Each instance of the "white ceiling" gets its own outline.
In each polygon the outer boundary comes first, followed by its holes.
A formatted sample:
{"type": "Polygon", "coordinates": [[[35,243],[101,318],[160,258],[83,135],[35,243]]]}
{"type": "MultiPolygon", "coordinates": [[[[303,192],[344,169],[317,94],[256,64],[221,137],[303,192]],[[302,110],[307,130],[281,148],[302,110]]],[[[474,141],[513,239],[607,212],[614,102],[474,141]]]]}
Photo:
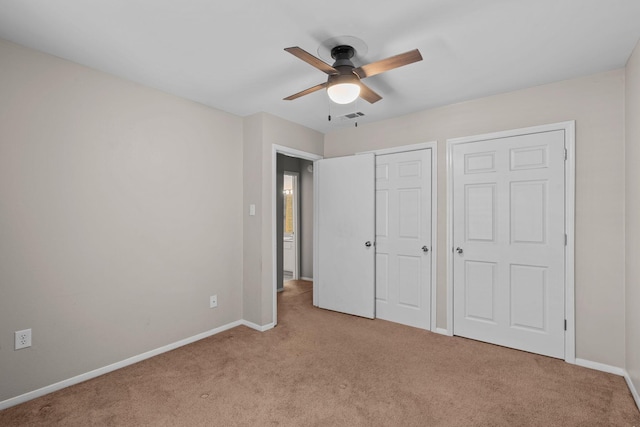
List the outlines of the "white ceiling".
{"type": "Polygon", "coordinates": [[[360,124],[470,99],[623,67],[640,36],[640,0],[328,0],[312,2],[285,0],[0,0],[0,37],[241,116],[265,111],[323,132],[354,124],[345,120],[326,121],[329,113],[336,117],[356,110],[367,115],[359,119],[360,124]],[[361,100],[346,107],[330,106],[324,90],[288,102],[282,98],[326,80],[326,75],[284,51],[284,47],[298,46],[317,56],[320,44],[326,39],[346,35],[364,40],[369,52],[354,59],[357,66],[416,48],[420,49],[425,60],[366,79],[366,83],[384,98],[373,106],[361,100]]]}

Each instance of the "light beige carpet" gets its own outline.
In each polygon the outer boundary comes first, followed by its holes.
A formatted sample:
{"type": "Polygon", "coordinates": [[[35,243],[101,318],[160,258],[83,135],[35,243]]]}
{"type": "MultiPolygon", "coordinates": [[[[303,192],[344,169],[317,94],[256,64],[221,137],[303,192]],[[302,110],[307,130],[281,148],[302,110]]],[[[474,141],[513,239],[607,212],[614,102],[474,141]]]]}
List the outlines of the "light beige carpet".
{"type": "Polygon", "coordinates": [[[380,320],[368,320],[313,308],[311,302],[311,283],[299,281],[288,282],[284,292],[279,295],[279,326],[263,334],[242,326],[106,375],[0,412],[0,425],[131,426],[528,426],[640,426],[640,416],[623,378],[568,364],[562,361],[456,337],[452,338],[380,320]]]}

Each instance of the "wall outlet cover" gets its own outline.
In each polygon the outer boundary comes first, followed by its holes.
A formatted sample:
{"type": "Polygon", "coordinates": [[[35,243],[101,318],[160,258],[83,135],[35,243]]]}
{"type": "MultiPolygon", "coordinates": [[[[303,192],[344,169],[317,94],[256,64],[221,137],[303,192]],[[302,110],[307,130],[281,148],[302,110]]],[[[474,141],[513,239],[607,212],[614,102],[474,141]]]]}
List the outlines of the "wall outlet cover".
{"type": "Polygon", "coordinates": [[[32,333],[31,329],[24,329],[26,330],[16,331],[15,334],[15,350],[31,347],[32,343],[32,333]]]}

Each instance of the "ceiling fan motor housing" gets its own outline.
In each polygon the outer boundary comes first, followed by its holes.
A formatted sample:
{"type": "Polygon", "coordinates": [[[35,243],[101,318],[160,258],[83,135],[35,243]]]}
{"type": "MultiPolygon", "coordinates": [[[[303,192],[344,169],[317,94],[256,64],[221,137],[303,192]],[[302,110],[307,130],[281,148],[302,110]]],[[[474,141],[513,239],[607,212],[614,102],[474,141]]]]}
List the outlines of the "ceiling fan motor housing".
{"type": "Polygon", "coordinates": [[[360,94],[361,89],[359,76],[354,73],[354,66],[351,60],[355,53],[353,47],[345,45],[341,45],[334,47],[331,51],[332,57],[336,60],[333,67],[339,74],[329,74],[327,82],[327,91],[331,100],[337,103],[342,104],[349,103],[356,99],[360,94]]]}
{"type": "Polygon", "coordinates": [[[345,73],[341,72],[341,73],[337,75],[331,75],[328,77],[327,86],[331,86],[339,84],[353,83],[357,84],[360,80],[356,74],[349,71],[345,73]]]}
{"type": "Polygon", "coordinates": [[[333,65],[333,68],[337,69],[341,74],[352,73],[351,69],[355,68],[355,67],[351,60],[355,55],[355,51],[353,47],[344,45],[334,47],[331,51],[331,56],[336,60],[333,65]]]}

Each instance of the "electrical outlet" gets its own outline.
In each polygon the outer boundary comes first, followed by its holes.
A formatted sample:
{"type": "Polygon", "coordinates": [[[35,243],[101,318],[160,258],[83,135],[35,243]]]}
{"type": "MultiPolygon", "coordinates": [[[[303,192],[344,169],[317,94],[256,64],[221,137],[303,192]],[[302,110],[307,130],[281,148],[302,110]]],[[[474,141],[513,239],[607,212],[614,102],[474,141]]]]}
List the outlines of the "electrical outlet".
{"type": "Polygon", "coordinates": [[[32,329],[25,329],[27,330],[15,331],[15,350],[19,350],[19,349],[31,347],[32,343],[32,329]]]}
{"type": "Polygon", "coordinates": [[[217,295],[214,295],[210,296],[210,308],[213,308],[217,307],[217,295]]]}

